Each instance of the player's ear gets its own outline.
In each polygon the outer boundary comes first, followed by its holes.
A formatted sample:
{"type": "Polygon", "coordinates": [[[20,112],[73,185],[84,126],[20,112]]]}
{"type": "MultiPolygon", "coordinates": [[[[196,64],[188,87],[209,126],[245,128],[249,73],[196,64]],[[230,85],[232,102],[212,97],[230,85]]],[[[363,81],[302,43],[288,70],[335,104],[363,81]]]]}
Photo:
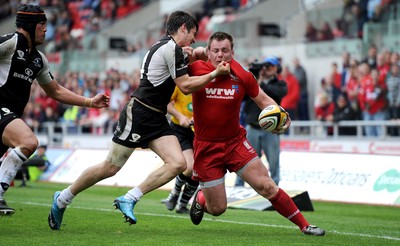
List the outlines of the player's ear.
{"type": "Polygon", "coordinates": [[[188,32],[187,28],[185,23],[183,24],[182,24],[180,28],[181,28],[181,31],[185,34],[189,33],[188,32]]]}

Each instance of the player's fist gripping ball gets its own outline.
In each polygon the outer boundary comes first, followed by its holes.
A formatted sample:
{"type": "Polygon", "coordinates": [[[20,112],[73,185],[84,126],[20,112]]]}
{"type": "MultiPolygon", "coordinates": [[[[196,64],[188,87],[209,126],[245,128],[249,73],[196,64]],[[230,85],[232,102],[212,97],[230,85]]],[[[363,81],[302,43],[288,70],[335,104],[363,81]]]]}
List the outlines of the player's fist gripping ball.
{"type": "Polygon", "coordinates": [[[287,117],[287,113],[286,112],[282,107],[275,105],[270,105],[263,109],[259,115],[258,119],[260,127],[264,130],[270,132],[280,128],[286,124],[287,117]]]}

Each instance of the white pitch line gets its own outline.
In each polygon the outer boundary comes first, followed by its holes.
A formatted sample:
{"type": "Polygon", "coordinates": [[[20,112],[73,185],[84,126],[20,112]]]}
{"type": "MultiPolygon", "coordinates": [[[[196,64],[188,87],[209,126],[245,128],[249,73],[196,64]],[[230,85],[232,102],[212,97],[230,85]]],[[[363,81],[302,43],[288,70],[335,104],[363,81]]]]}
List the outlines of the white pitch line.
{"type": "MultiPolygon", "coordinates": [[[[203,220],[211,221],[215,222],[224,223],[244,225],[258,226],[267,227],[281,228],[290,229],[298,229],[298,227],[292,226],[277,225],[260,223],[244,222],[225,220],[217,219],[203,218],[203,220]]],[[[382,235],[374,235],[358,233],[346,232],[342,232],[335,230],[331,230],[326,233],[332,233],[342,235],[347,235],[359,237],[374,238],[392,240],[396,241],[400,241],[400,238],[382,235]]],[[[188,217],[186,216],[173,215],[161,214],[145,213],[135,212],[135,214],[140,215],[144,215],[158,217],[164,217],[184,219],[188,219],[188,217]]],[[[86,210],[93,210],[107,212],[119,212],[118,210],[112,209],[100,209],[102,208],[95,209],[76,206],[71,205],[70,208],[86,210]]],[[[47,204],[32,202],[18,202],[16,203],[31,205],[43,206],[47,207],[51,207],[51,204],[47,204]]]]}

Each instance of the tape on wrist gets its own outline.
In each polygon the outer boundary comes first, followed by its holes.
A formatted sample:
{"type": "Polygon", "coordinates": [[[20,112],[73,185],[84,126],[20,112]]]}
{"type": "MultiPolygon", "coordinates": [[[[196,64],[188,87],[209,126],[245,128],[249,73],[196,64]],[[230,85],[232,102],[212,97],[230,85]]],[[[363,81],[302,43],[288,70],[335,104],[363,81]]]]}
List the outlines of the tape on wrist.
{"type": "Polygon", "coordinates": [[[217,76],[217,72],[215,69],[214,71],[210,73],[212,79],[215,79],[217,76]]]}

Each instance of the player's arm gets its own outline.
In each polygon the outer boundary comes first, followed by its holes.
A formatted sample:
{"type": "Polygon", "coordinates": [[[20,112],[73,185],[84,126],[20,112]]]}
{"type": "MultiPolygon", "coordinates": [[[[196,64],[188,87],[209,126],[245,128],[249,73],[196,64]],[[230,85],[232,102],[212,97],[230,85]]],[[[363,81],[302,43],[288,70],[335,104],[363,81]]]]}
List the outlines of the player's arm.
{"type": "Polygon", "coordinates": [[[191,63],[197,60],[201,60],[206,61],[208,60],[208,56],[206,52],[206,48],[204,47],[196,47],[194,50],[193,48],[189,46],[184,46],[186,47],[182,47],[182,49],[189,57],[189,63],[191,63]]]}
{"type": "Polygon", "coordinates": [[[230,70],[230,66],[229,63],[222,61],[217,67],[215,70],[207,74],[200,76],[190,76],[187,74],[184,75],[176,78],[174,81],[181,91],[183,93],[186,95],[194,92],[202,88],[207,85],[210,81],[221,75],[225,75],[229,74],[230,70]]]}
{"type": "Polygon", "coordinates": [[[179,111],[174,107],[174,101],[170,101],[168,105],[167,106],[167,112],[172,115],[177,119],[178,119],[179,123],[180,126],[188,128],[192,123],[192,121],[187,117],[179,111]]]}
{"type": "Polygon", "coordinates": [[[98,94],[92,98],[87,98],[83,96],[77,94],[71,91],[60,85],[57,81],[53,79],[48,83],[41,83],[39,84],[46,93],[47,95],[60,102],[66,104],[80,106],[97,108],[108,107],[109,105],[109,97],[104,94],[98,94]]]}
{"type": "Polygon", "coordinates": [[[208,61],[206,60],[208,60],[207,49],[206,47],[198,47],[194,49],[192,53],[191,62],[198,60],[208,61]]]}
{"type": "Polygon", "coordinates": [[[37,82],[46,93],[47,95],[60,102],[66,104],[80,106],[97,108],[108,107],[109,105],[109,97],[104,94],[98,94],[92,98],[87,98],[77,94],[71,91],[60,85],[54,78],[50,71],[47,58],[43,53],[39,51],[43,61],[43,67],[36,77],[37,82]]]}
{"type": "Polygon", "coordinates": [[[257,96],[252,98],[251,98],[258,106],[261,110],[265,108],[270,105],[279,105],[269,96],[260,88],[259,87],[259,92],[257,96]]]}

